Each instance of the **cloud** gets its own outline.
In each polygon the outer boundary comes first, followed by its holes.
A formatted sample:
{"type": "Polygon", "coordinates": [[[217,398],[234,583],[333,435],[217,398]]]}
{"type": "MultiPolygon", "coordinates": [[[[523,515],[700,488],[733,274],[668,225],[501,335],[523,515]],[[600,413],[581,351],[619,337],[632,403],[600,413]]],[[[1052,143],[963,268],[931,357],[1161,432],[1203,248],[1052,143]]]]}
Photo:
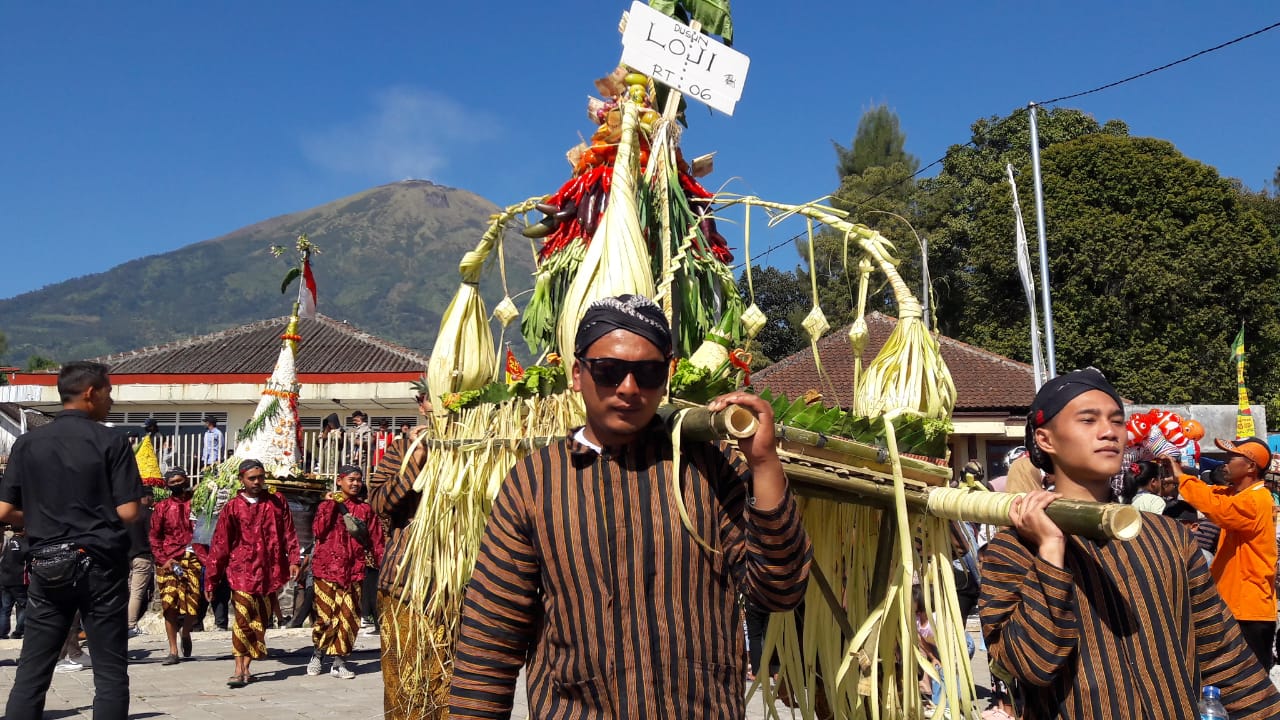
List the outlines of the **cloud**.
{"type": "Polygon", "coordinates": [[[352,121],[307,134],[301,140],[302,151],[308,160],[319,167],[341,173],[366,176],[379,181],[390,181],[410,178],[437,179],[446,171],[454,154],[462,148],[493,137],[499,133],[500,125],[495,117],[468,108],[453,99],[431,91],[407,87],[394,87],[375,94],[370,112],[352,121]]]}

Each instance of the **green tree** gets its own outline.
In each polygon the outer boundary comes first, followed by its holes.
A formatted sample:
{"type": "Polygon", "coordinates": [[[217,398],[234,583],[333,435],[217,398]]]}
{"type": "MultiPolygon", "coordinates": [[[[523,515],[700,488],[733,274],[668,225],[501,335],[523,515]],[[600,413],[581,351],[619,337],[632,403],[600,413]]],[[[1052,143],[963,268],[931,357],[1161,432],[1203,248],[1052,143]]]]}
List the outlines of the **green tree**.
{"type": "MultiPolygon", "coordinates": [[[[782,359],[800,350],[808,344],[807,336],[801,327],[801,323],[811,307],[811,295],[807,280],[801,280],[798,272],[786,271],[771,267],[763,267],[754,270],[752,279],[755,291],[755,302],[768,318],[768,322],[755,339],[751,347],[753,366],[762,367],[782,359]]],[[[746,303],[750,303],[746,273],[738,279],[739,290],[746,303]]]]}
{"type": "MultiPolygon", "coordinates": [[[[1095,132],[1049,145],[1042,156],[1058,370],[1094,365],[1107,372],[1124,396],[1143,403],[1234,403],[1235,377],[1229,358],[1229,344],[1243,321],[1250,354],[1257,358],[1273,357],[1280,347],[1280,249],[1258,214],[1242,199],[1237,187],[1214,169],[1186,157],[1167,141],[1095,132]]],[[[961,303],[954,314],[963,339],[1008,356],[1024,359],[1029,355],[1027,311],[1012,252],[1012,210],[1007,189],[992,182],[975,202],[977,211],[965,229],[967,278],[961,303]]],[[[1255,398],[1277,407],[1280,373],[1271,363],[1250,364],[1249,387],[1255,398]]],[[[1021,192],[1023,216],[1034,217],[1031,192],[1021,192]]]]}
{"type": "MultiPolygon", "coordinates": [[[[929,238],[930,266],[940,331],[954,337],[963,337],[967,330],[960,320],[966,303],[973,293],[969,252],[986,211],[991,207],[1011,208],[1011,198],[1006,177],[1006,164],[1011,162],[1018,173],[1019,195],[1026,200],[1033,197],[1031,184],[1029,116],[1024,108],[1007,116],[980,119],[972,125],[970,143],[950,147],[937,177],[921,181],[917,205],[918,228],[929,238]]],[[[1128,131],[1126,124],[1115,119],[1102,124],[1084,112],[1068,108],[1055,108],[1038,112],[1039,143],[1042,153],[1056,144],[1095,134],[1126,136],[1128,131]]],[[[997,231],[1003,232],[1005,247],[1012,253],[1014,233],[1011,219],[997,231]]],[[[1035,212],[1024,210],[1028,233],[1035,238],[1035,212]]],[[[1016,274],[1010,278],[1017,284],[1016,274]]]]}
{"type": "MultiPolygon", "coordinates": [[[[850,219],[879,231],[897,244],[899,271],[914,290],[920,288],[920,249],[914,228],[918,221],[918,186],[914,176],[919,166],[919,159],[905,151],[906,138],[897,116],[884,104],[863,113],[850,148],[834,143],[841,182],[831,201],[834,206],[850,213],[850,219]]],[[[797,270],[797,277],[808,285],[808,273],[815,273],[820,303],[832,326],[839,327],[853,320],[857,303],[858,281],[857,261],[861,257],[856,248],[847,248],[844,237],[825,230],[815,235],[813,266],[809,263],[807,240],[799,245],[804,270],[797,270]]],[[[876,275],[877,284],[870,288],[867,308],[894,312],[894,298],[876,275]]]]}
{"type": "Polygon", "coordinates": [[[38,355],[32,355],[27,359],[26,372],[38,372],[48,370],[52,370],[60,368],[60,363],[51,359],[38,355]]]}
{"type": "Polygon", "coordinates": [[[901,131],[899,118],[885,103],[863,113],[850,147],[846,147],[832,141],[837,157],[837,176],[841,180],[851,175],[859,175],[871,167],[882,167],[900,163],[908,165],[913,174],[918,167],[918,159],[905,152],[905,134],[901,131]]]}

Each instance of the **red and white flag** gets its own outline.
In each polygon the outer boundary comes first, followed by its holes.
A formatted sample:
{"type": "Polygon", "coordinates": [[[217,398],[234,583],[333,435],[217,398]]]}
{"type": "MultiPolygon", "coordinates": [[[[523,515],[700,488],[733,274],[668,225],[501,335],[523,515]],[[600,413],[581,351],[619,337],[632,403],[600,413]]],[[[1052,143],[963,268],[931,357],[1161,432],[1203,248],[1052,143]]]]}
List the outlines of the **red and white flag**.
{"type": "Polygon", "coordinates": [[[315,279],[310,266],[309,259],[304,259],[303,268],[298,297],[299,310],[298,314],[300,318],[315,319],[317,315],[317,292],[315,279]]]}

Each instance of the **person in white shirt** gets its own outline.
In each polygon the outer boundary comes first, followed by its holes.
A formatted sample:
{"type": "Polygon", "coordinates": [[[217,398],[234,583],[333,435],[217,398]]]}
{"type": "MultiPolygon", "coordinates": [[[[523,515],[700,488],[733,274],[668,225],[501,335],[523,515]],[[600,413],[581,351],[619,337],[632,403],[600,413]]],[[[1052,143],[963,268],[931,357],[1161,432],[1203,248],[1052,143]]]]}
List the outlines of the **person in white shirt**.
{"type": "Polygon", "coordinates": [[[222,453],[223,449],[223,434],[217,427],[215,419],[206,419],[207,430],[204,434],[201,458],[202,466],[207,467],[219,464],[223,459],[222,453]]]}

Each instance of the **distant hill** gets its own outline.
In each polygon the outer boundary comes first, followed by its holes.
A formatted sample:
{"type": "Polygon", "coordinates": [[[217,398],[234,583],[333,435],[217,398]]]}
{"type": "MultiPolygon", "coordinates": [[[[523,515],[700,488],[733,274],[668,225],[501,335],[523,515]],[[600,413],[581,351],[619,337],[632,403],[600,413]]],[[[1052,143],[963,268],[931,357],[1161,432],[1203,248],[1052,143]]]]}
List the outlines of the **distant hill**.
{"type": "MultiPolygon", "coordinates": [[[[313,261],[321,312],[397,343],[429,353],[442,315],[458,285],[457,262],[480,238],[496,205],[470,192],[415,180],[385,185],[308,210],[282,216],[167,253],[136,259],[100,273],[66,281],[0,301],[0,329],[8,338],[7,364],[24,365],[28,356],[39,355],[62,361],[91,357],[153,345],[287,313],[297,287],[282,297],[279,284],[296,254],[274,259],[268,249],[272,245],[292,246],[297,235],[306,232],[322,251],[313,261]]],[[[526,242],[517,235],[506,244],[509,287],[513,295],[532,286],[532,259],[526,242]]],[[[481,284],[489,309],[502,297],[496,261],[481,284]]],[[[509,339],[520,341],[518,328],[512,328],[509,339]]]]}

